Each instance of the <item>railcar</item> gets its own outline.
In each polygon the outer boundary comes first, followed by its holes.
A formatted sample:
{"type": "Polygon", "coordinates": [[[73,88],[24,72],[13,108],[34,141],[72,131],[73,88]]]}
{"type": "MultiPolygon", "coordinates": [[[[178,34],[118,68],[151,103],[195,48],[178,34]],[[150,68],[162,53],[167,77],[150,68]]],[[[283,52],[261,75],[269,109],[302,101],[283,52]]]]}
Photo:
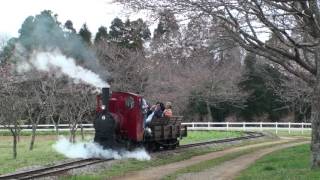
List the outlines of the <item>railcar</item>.
{"type": "Polygon", "coordinates": [[[142,109],[143,103],[143,97],[137,94],[126,92],[114,92],[109,95],[109,88],[102,88],[102,93],[97,96],[97,107],[96,111],[97,113],[96,118],[94,121],[95,134],[94,141],[106,148],[123,148],[132,149],[138,146],[143,146],[152,151],[158,150],[162,148],[165,149],[178,147],[180,138],[187,136],[187,127],[182,125],[181,124],[183,117],[178,116],[167,118],[152,119],[148,124],[145,124],[145,116],[142,109]]]}

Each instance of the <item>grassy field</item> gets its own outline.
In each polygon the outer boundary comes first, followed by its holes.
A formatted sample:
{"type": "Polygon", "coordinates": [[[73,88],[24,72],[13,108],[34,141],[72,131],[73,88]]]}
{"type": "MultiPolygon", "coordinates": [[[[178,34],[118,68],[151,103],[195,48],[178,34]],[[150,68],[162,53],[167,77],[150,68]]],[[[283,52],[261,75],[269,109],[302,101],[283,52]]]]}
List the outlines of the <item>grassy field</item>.
{"type": "Polygon", "coordinates": [[[320,179],[320,170],[310,170],[310,145],[302,145],[300,146],[294,147],[272,153],[266,156],[259,160],[254,164],[244,171],[236,180],[257,180],[255,179],[264,180],[268,180],[272,178],[274,180],[284,180],[282,179],[291,180],[316,180],[320,179]]]}
{"type": "Polygon", "coordinates": [[[235,131],[188,131],[188,136],[180,141],[180,144],[186,144],[198,142],[208,141],[216,139],[229,138],[235,137],[239,137],[243,135],[243,132],[235,131]]]}
{"type": "Polygon", "coordinates": [[[276,131],[269,130],[264,132],[268,132],[272,133],[278,136],[286,136],[301,137],[299,136],[304,137],[311,137],[311,132],[310,130],[306,130],[302,133],[301,131],[291,131],[289,134],[289,131],[285,130],[279,130],[277,134],[276,133],[276,131]]]}
{"type": "MultiPolygon", "coordinates": [[[[40,165],[49,164],[55,161],[64,159],[64,157],[53,150],[52,146],[57,139],[55,132],[44,132],[37,136],[35,146],[33,151],[29,151],[30,132],[24,132],[20,138],[20,142],[18,144],[18,156],[16,160],[12,158],[12,137],[7,134],[1,134],[5,136],[0,136],[0,174],[2,174],[16,171],[17,169],[28,166],[40,165]]],[[[215,139],[240,136],[242,134],[238,132],[234,132],[196,131],[191,131],[186,138],[183,139],[182,144],[201,141],[205,141],[215,139]]],[[[133,168],[133,166],[137,166],[138,169],[147,167],[143,165],[141,167],[138,163],[144,164],[146,163],[134,160],[130,160],[119,164],[114,167],[116,169],[121,169],[124,171],[127,169],[133,168]]],[[[191,152],[187,155],[183,155],[179,157],[175,157],[169,161],[165,157],[157,163],[164,164],[169,162],[173,162],[180,159],[180,158],[184,159],[190,157],[199,153],[206,153],[201,151],[197,151],[195,152],[191,152]]],[[[92,133],[90,133],[85,135],[88,137],[85,139],[92,139],[92,133]]],[[[68,133],[64,131],[63,135],[68,135],[68,133]]],[[[122,173],[117,170],[113,170],[118,173],[122,173]]]]}
{"type": "Polygon", "coordinates": [[[0,136],[0,174],[8,173],[9,172],[13,172],[20,168],[28,166],[37,165],[49,164],[55,161],[64,159],[64,157],[53,150],[52,145],[55,141],[53,136],[46,136],[38,137],[38,140],[35,145],[33,151],[29,151],[29,147],[30,137],[20,137],[20,141],[18,145],[18,155],[17,159],[13,159],[12,152],[12,142],[11,137],[7,136],[0,136]]]}

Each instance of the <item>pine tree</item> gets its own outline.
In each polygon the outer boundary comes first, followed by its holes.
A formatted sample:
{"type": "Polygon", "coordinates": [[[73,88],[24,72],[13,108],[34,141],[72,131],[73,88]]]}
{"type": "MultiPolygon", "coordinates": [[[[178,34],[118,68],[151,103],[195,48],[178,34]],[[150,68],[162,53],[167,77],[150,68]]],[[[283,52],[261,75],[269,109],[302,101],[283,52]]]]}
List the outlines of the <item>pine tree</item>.
{"type": "Polygon", "coordinates": [[[115,42],[120,42],[125,32],[124,25],[124,24],[121,19],[116,17],[111,23],[109,34],[110,35],[110,39],[115,42]]]}
{"type": "Polygon", "coordinates": [[[121,19],[117,18],[115,18],[112,22],[111,24],[109,33],[111,41],[117,43],[119,46],[130,49],[139,50],[143,49],[143,44],[146,40],[150,39],[150,35],[151,35],[150,31],[146,23],[141,19],[136,20],[131,22],[128,18],[124,24],[121,19]]]}
{"type": "Polygon", "coordinates": [[[64,25],[65,28],[69,30],[71,31],[69,32],[76,33],[76,31],[74,27],[73,26],[73,22],[71,20],[67,20],[64,25]]]}
{"type": "Polygon", "coordinates": [[[40,12],[40,14],[35,16],[36,17],[30,16],[23,22],[23,23],[19,31],[20,36],[19,37],[19,41],[27,50],[36,49],[41,49],[51,47],[60,47],[63,45],[64,39],[64,35],[63,37],[64,32],[60,26],[60,24],[57,20],[57,15],[53,15],[51,11],[47,10],[40,12]]]}
{"type": "Polygon", "coordinates": [[[250,53],[246,56],[245,61],[246,72],[244,75],[244,80],[239,83],[239,86],[242,90],[251,93],[247,100],[245,108],[241,111],[241,115],[247,120],[251,120],[255,117],[263,116],[263,115],[267,114],[269,119],[273,121],[279,120],[280,117],[287,113],[287,109],[283,109],[284,103],[280,101],[280,97],[273,91],[273,89],[269,88],[267,83],[275,83],[276,86],[281,86],[281,82],[280,78],[283,77],[279,71],[268,64],[258,64],[256,59],[256,55],[250,53]]]}
{"type": "Polygon", "coordinates": [[[107,28],[103,26],[99,27],[98,31],[95,36],[94,43],[96,44],[100,42],[101,41],[103,41],[107,39],[108,37],[108,35],[107,28]]]}
{"type": "Polygon", "coordinates": [[[89,45],[91,45],[91,42],[92,34],[89,30],[86,24],[86,22],[79,31],[79,35],[81,36],[83,41],[89,45]]]}

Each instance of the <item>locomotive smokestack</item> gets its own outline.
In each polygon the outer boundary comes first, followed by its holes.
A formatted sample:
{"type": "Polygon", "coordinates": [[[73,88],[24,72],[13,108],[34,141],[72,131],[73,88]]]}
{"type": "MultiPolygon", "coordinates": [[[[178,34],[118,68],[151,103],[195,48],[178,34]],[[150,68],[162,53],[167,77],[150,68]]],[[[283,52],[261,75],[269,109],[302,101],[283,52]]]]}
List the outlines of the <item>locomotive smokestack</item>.
{"type": "Polygon", "coordinates": [[[102,98],[102,104],[105,108],[106,111],[108,108],[109,94],[109,88],[105,88],[107,87],[103,88],[102,89],[102,95],[101,100],[102,98]]]}

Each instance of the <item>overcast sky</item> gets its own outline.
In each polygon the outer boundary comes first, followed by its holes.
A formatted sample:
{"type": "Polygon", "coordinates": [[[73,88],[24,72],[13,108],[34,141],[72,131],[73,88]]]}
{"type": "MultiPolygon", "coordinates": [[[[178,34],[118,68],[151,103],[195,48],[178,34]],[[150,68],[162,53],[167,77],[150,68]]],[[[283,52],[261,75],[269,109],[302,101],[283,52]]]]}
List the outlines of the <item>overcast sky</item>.
{"type": "MultiPolygon", "coordinates": [[[[54,13],[58,14],[58,20],[63,23],[69,19],[73,21],[74,27],[78,30],[80,29],[83,23],[87,23],[88,27],[91,32],[95,33],[100,26],[103,25],[109,28],[111,22],[114,18],[118,16],[124,20],[128,17],[128,11],[124,9],[121,5],[111,3],[112,0],[2,0],[0,8],[0,34],[4,34],[8,36],[18,36],[18,31],[21,25],[26,18],[31,15],[33,16],[40,13],[43,10],[50,10],[54,13]]],[[[130,19],[135,19],[140,16],[135,14],[134,16],[130,15],[130,19]]]]}

